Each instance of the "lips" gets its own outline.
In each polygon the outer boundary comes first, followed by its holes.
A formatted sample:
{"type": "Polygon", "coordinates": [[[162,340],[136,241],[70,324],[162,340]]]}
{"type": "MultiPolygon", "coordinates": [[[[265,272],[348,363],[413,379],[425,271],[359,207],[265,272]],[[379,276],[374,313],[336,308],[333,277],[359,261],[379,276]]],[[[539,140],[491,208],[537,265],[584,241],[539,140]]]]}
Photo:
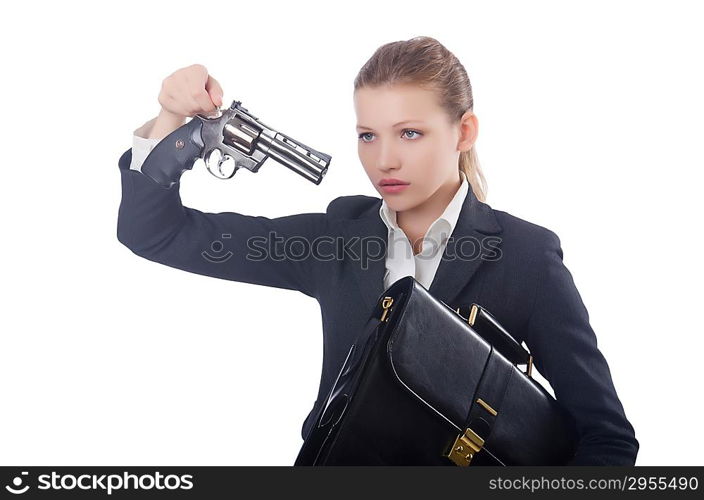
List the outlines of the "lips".
{"type": "Polygon", "coordinates": [[[380,186],[403,185],[407,185],[410,183],[394,178],[389,178],[385,179],[382,179],[379,183],[380,186]]]}

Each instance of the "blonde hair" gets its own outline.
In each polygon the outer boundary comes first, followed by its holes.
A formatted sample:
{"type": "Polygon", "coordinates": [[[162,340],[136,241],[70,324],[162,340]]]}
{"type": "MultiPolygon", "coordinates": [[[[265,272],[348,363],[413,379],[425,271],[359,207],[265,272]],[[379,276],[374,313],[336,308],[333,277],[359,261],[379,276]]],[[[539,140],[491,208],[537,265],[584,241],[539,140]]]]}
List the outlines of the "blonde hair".
{"type": "MultiPolygon", "coordinates": [[[[398,41],[387,43],[378,48],[360,70],[354,81],[354,90],[364,87],[375,87],[383,85],[404,84],[413,84],[437,92],[441,105],[449,115],[452,124],[458,123],[465,112],[473,109],[473,98],[471,84],[465,68],[454,55],[436,39],[428,36],[418,36],[405,41],[398,41]]],[[[486,202],[487,185],[478,158],[475,144],[467,151],[461,152],[458,163],[458,170],[464,172],[475,195],[482,202],[486,202]]]]}

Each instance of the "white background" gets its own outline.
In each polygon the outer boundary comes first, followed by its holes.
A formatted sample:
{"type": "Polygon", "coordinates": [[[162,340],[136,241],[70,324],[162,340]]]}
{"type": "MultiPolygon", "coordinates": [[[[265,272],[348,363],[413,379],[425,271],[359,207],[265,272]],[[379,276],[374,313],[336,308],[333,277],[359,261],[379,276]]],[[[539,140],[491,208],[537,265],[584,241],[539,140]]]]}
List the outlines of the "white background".
{"type": "Polygon", "coordinates": [[[199,163],[182,177],[183,204],[210,212],[228,211],[267,216],[323,211],[333,197],[355,194],[376,195],[358,160],[351,83],[362,65],[382,43],[424,35],[436,37],[462,61],[472,82],[480,132],[476,147],[489,185],[488,204],[556,232],[611,371],[615,385],[641,446],[636,465],[701,465],[702,254],[701,222],[704,115],[701,13],[697,2],[446,2],[170,2],[28,2],[5,8],[1,21],[3,174],[1,179],[2,265],[0,465],[292,465],[301,444],[300,427],[317,394],[322,356],[322,329],[318,302],[298,292],[209,278],[180,271],[139,258],[116,240],[116,222],[120,197],[119,156],[131,146],[133,130],[157,114],[161,81],[175,70],[194,63],[203,63],[224,87],[226,105],[236,99],[266,123],[334,157],[324,183],[318,187],[271,161],[256,175],[243,171],[230,181],[217,180],[199,163]]]}

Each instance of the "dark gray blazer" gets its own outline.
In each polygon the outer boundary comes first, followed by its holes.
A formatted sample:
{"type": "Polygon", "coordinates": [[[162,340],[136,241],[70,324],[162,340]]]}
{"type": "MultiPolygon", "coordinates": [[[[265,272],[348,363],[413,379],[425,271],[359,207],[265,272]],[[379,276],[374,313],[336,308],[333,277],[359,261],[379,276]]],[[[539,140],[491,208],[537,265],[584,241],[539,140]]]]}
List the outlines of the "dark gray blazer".
{"type": "MultiPolygon", "coordinates": [[[[383,290],[387,229],[379,215],[380,198],[359,195],[338,197],[329,204],[325,213],[307,213],[271,218],[227,212],[207,213],[181,205],[178,183],[165,190],[139,172],[130,170],[131,148],[118,159],[123,189],[117,224],[117,239],[134,253],[149,260],[194,273],[241,282],[297,290],[317,300],[321,309],[324,340],[324,356],[318,396],[301,430],[305,437],[321,402],[325,399],[350,346],[364,325],[383,290]]],[[[491,207],[477,199],[470,188],[429,292],[466,316],[473,301],[487,308],[519,342],[525,341],[534,358],[534,365],[551,384],[558,402],[574,416],[581,439],[572,465],[634,465],[639,445],[616,392],[606,360],[598,348],[596,336],[589,323],[588,314],[564,261],[559,238],[554,232],[491,207]]]]}

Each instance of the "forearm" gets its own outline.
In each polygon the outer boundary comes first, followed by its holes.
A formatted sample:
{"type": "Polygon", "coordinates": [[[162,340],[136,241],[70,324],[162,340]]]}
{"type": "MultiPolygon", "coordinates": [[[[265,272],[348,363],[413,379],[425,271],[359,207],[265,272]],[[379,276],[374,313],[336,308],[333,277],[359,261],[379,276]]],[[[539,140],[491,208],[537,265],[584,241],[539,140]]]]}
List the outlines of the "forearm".
{"type": "Polygon", "coordinates": [[[183,225],[185,216],[184,208],[181,203],[179,189],[181,184],[177,183],[169,189],[165,189],[143,174],[129,169],[131,158],[131,149],[121,156],[119,163],[119,169],[121,177],[122,197],[118,213],[117,235],[118,240],[137,254],[147,254],[156,249],[163,246],[162,242],[166,240],[183,225]]]}

